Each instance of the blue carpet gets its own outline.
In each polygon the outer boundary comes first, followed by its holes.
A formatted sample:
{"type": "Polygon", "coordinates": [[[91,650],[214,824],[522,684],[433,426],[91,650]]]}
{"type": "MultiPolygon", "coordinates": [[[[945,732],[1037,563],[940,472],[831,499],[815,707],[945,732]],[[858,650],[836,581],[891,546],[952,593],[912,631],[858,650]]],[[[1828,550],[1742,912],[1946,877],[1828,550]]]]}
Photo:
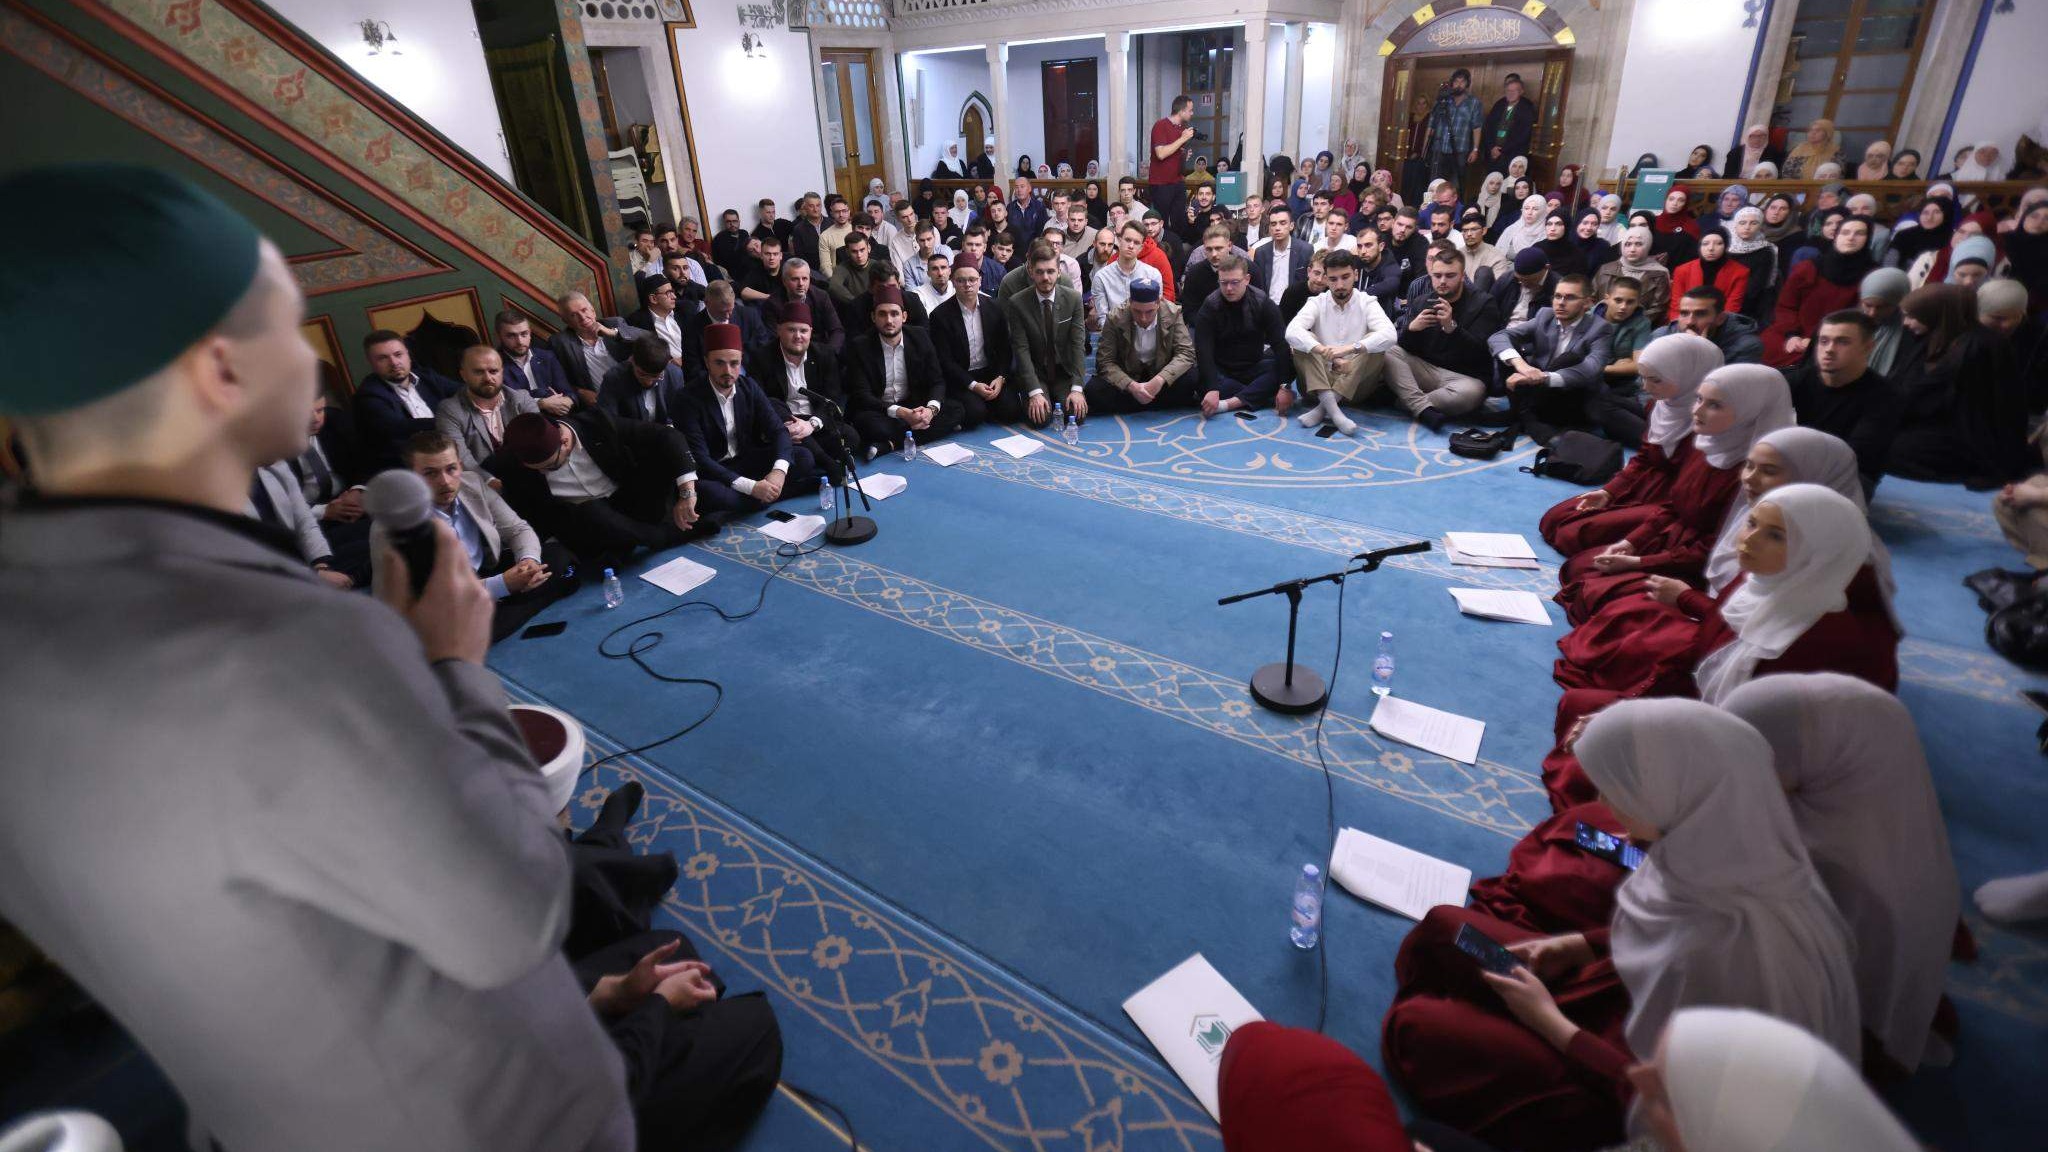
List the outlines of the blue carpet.
{"type": "MultiPolygon", "coordinates": [[[[1355,552],[1453,529],[1523,531],[1573,487],[1520,474],[1530,452],[1474,464],[1400,419],[1369,413],[1357,438],[1316,439],[1291,422],[1165,416],[1092,421],[1082,441],[1015,462],[968,435],[979,455],[956,468],[878,460],[912,487],[875,510],[883,533],[871,544],[784,560],[748,525],[686,550],[720,575],[696,595],[743,610],[779,564],[759,615],[733,624],[692,608],[651,625],[666,641],[644,658],[663,673],[718,679],[726,699],[709,723],[676,743],[601,767],[586,781],[585,807],[629,776],[651,790],[636,838],[684,863],[665,916],[695,938],[736,989],[767,988],[789,1033],[786,1080],[840,1104],[872,1148],[1192,1149],[1220,1147],[1213,1126],[1119,1010],[1123,997],[1199,950],[1270,1019],[1308,1026],[1317,1012],[1318,968],[1284,939],[1293,876],[1323,852],[1325,791],[1309,721],[1276,717],[1250,705],[1243,678],[1282,653],[1286,605],[1275,597],[1219,609],[1218,596],[1334,569],[1355,552]]],[[[1449,586],[1554,588],[1554,573],[1452,569],[1436,553],[1402,558],[1345,589],[1343,669],[1323,731],[1339,820],[1492,875],[1521,831],[1548,812],[1538,776],[1557,692],[1548,675],[1561,628],[1492,624],[1458,616],[1449,586]],[[1368,729],[1370,660],[1379,629],[1395,632],[1397,695],[1486,720],[1480,764],[1467,767],[1381,740],[1368,729]]],[[[2048,865],[2039,846],[2048,793],[2018,687],[2041,684],[1990,653],[1963,573],[2011,561],[1979,494],[1887,480],[1873,518],[1894,551],[1909,639],[1902,693],[1928,742],[1964,883],[2048,865]]],[[[1986,956],[1951,973],[1965,1028],[1956,1066],[1919,1075],[1895,1101],[1924,1137],[1948,1147],[2020,1143],[2048,1114],[2028,1085],[2048,1038],[2048,938],[1976,924],[1986,956]]],[[[605,632],[676,601],[631,577],[626,605],[611,613],[588,591],[550,610],[570,627],[560,638],[500,645],[492,661],[517,694],[574,712],[605,752],[660,739],[710,706],[708,689],[660,684],[595,650],[605,632]]],[[[1391,957],[1409,922],[1334,893],[1329,911],[1329,1032],[1378,1064],[1378,1023],[1392,992],[1391,957]]],[[[835,1130],[781,1096],[750,1148],[829,1147],[835,1130]]],[[[1327,674],[1334,659],[1338,590],[1327,584],[1307,594],[1299,659],[1327,674]]]]}

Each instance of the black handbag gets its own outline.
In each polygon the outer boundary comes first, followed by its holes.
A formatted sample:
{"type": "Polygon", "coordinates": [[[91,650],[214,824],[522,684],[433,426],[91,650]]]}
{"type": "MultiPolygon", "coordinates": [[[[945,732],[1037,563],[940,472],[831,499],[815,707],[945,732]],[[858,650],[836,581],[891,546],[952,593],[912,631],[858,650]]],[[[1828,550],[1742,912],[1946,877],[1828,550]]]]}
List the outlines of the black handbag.
{"type": "Polygon", "coordinates": [[[1618,473],[1622,465],[1623,448],[1619,443],[1576,430],[1563,432],[1554,437],[1548,447],[1538,452],[1533,462],[1522,470],[1538,476],[1551,477],[1586,486],[1599,486],[1618,473]]]}
{"type": "Polygon", "coordinates": [[[1517,433],[1512,429],[1490,431],[1478,428],[1469,428],[1451,435],[1449,443],[1450,451],[1457,456],[1482,460],[1492,460],[1501,453],[1512,449],[1517,433]]]}

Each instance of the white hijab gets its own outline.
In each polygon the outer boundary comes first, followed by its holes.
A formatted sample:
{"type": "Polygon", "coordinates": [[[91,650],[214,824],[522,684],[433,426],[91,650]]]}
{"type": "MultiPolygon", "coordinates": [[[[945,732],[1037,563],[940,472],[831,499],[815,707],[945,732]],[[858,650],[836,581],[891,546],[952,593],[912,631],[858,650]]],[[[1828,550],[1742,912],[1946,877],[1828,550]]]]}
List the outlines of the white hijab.
{"type": "Polygon", "coordinates": [[[1918,1142],[1865,1083],[1856,1066],[1799,1026],[1755,1011],[1725,1007],[1695,1007],[1676,1012],[1664,1037],[1663,1078],[1674,1120],[1685,1146],[1695,1152],[1805,1152],[1846,1149],[1856,1152],[1924,1152],[1918,1142]]]}
{"type": "Polygon", "coordinates": [[[2003,179],[2001,174],[1980,164],[1977,159],[1977,153],[1982,150],[1988,148],[2000,153],[1999,159],[1994,161],[1994,165],[2003,159],[2002,152],[1996,144],[1989,142],[1979,142],[1972,150],[1969,156],[1952,171],[1952,179],[1957,182],[1971,182],[1994,181],[2003,179]]]}
{"type": "Polygon", "coordinates": [[[1520,249],[1543,239],[1545,231],[1545,217],[1548,210],[1548,201],[1543,195],[1533,194],[1523,200],[1519,218],[1507,227],[1496,242],[1496,246],[1511,259],[1520,249]]]}
{"type": "Polygon", "coordinates": [[[1816,871],[1850,926],[1856,949],[1855,965],[1863,1023],[1892,1058],[1909,1070],[1920,1064],[1942,991],[1960,907],[1959,882],[1928,765],[1911,716],[1896,697],[1864,681],[1834,672],[1764,677],[1731,693],[1722,707],[1755,727],[1773,747],[1775,767],[1816,871]]]}
{"type": "Polygon", "coordinates": [[[1619,210],[1623,205],[1621,198],[1612,192],[1594,198],[1594,207],[1604,208],[1607,202],[1612,202],[1617,210],[1613,219],[1603,222],[1599,227],[1597,235],[1605,242],[1618,245],[1628,227],[1626,217],[1619,210]]]}
{"type": "Polygon", "coordinates": [[[1751,125],[1745,130],[1742,147],[1728,158],[1729,179],[1739,180],[1755,177],[1755,166],[1765,162],[1763,157],[1769,146],[1768,129],[1762,125],[1751,125]],[[1755,147],[1748,144],[1749,137],[1759,133],[1764,134],[1764,146],[1755,147]]]}
{"type": "Polygon", "coordinates": [[[1749,575],[1719,606],[1720,616],[1735,636],[1703,659],[1693,675],[1703,701],[1718,705],[1735,689],[1750,680],[1758,663],[1780,656],[1821,617],[1847,607],[1846,588],[1869,558],[1871,533],[1863,510],[1842,494],[1816,484],[1795,483],[1768,492],[1755,504],[1776,506],[1787,524],[1787,559],[1785,569],[1774,576],[1749,575]]]}
{"type": "Polygon", "coordinates": [[[1796,423],[1788,385],[1777,370],[1758,364],[1730,364],[1714,370],[1702,382],[1702,387],[1711,385],[1735,413],[1735,422],[1722,433],[1696,435],[1695,444],[1714,467],[1724,469],[1738,466],[1746,457],[1751,444],[1761,435],[1796,423]]]}
{"type": "Polygon", "coordinates": [[[1706,376],[1724,364],[1724,354],[1712,341],[1692,333],[1678,332],[1658,337],[1645,346],[1637,357],[1638,364],[1652,368],[1664,380],[1680,386],[1678,393],[1669,399],[1656,401],[1650,411],[1644,441],[1657,444],[1668,457],[1674,454],[1686,438],[1692,434],[1692,405],[1699,385],[1706,376]]]}
{"type": "MultiPolygon", "coordinates": [[[[1763,435],[1756,442],[1774,447],[1784,459],[1790,483],[1818,484],[1838,492],[1868,513],[1855,451],[1839,437],[1814,429],[1793,425],[1763,435]]],[[[1750,505],[1746,489],[1738,490],[1704,569],[1709,591],[1717,596],[1739,572],[1735,548],[1750,505]]],[[[1889,553],[1882,541],[1872,532],[1869,560],[1899,635],[1904,635],[1904,628],[1893,607],[1896,590],[1889,553]]]]}
{"type": "Polygon", "coordinates": [[[1502,174],[1497,172],[1489,172],[1485,178],[1474,204],[1480,209],[1489,228],[1501,212],[1504,181],[1502,174]]]}
{"type": "Polygon", "coordinates": [[[1510,186],[1514,180],[1528,176],[1529,162],[1525,156],[1517,156],[1510,159],[1506,172],[1507,182],[1510,186]]]}
{"type": "Polygon", "coordinates": [[[1860,1027],[1849,931],[1810,863],[1771,763],[1771,748],[1751,726],[1719,709],[1690,699],[1656,698],[1621,701],[1595,714],[1574,746],[1582,767],[1610,806],[1660,830],[1643,863],[1619,886],[1611,936],[1611,959],[1631,998],[1625,1039],[1640,1058],[1654,1051],[1665,1025],[1679,1009],[1697,1005],[1744,1007],[1771,1013],[1813,1031],[1845,1055],[1860,1059],[1860,1027]]]}
{"type": "Polygon", "coordinates": [[[952,206],[946,214],[953,226],[963,232],[972,224],[972,213],[971,202],[965,189],[956,189],[953,196],[952,206]]]}

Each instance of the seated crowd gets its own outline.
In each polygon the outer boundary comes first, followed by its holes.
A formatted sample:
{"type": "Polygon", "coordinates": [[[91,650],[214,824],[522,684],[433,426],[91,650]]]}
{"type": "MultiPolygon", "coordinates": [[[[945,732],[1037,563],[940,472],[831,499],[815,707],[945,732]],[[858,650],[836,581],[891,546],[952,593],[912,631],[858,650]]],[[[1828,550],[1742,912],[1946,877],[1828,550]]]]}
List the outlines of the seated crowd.
{"type": "MultiPolygon", "coordinates": [[[[1913,1145],[1863,1081],[1888,1086],[1952,1055],[1957,1021],[1941,990],[1946,962],[1972,951],[1932,780],[1911,717],[1897,699],[1899,626],[1888,557],[1866,517],[1884,475],[1996,489],[1999,517],[2035,566],[2048,565],[2048,477],[2030,475],[2030,441],[2048,403],[2043,321],[2048,189],[1966,234],[1938,185],[1905,220],[1878,221],[1856,204],[1721,197],[1700,217],[1681,186],[1639,225],[1575,188],[1504,204],[1499,180],[1469,208],[1445,185],[1418,211],[1380,185],[1219,206],[1204,183],[1169,222],[1122,180],[1117,201],[1040,194],[1020,175],[1006,200],[801,197],[790,220],[764,199],[752,231],[729,209],[709,239],[668,227],[635,237],[638,309],[606,316],[581,292],[559,298],[560,329],[542,341],[523,312],[503,311],[450,380],[416,363],[403,335],[372,331],[352,402],[316,404],[306,450],[258,472],[248,511],[290,537],[321,579],[342,589],[368,584],[370,540],[360,485],[385,467],[415,471],[496,604],[492,636],[501,640],[592,573],[844,480],[850,466],[991,422],[1034,426],[1151,411],[1273,412],[1349,436],[1358,407],[1381,400],[1433,433],[1468,419],[1548,444],[1571,432],[1637,449],[1608,483],[1551,509],[1540,533],[1563,554],[1555,745],[1541,766],[1555,814],[1514,846],[1506,872],[1475,883],[1469,908],[1438,907],[1403,942],[1382,1040],[1386,1069],[1437,1127],[1416,1129],[1431,1148],[1593,1149],[1622,1139],[1630,1108],[1667,1149],[1913,1145]],[[1766,1085],[1778,1130],[1819,1133],[1809,1145],[1744,1137],[1743,1101],[1766,1085]],[[1504,946],[1513,963],[1485,968],[1470,955],[1474,934],[1504,946]],[[1639,861],[1583,848],[1588,838],[1647,849],[1639,861]]],[[[732,999],[684,942],[633,932],[570,950],[588,1002],[622,1053],[642,1135],[739,1130],[765,1100],[779,1068],[780,1038],[764,1003],[732,999]]],[[[1352,1053],[1317,1036],[1264,1025],[1239,1030],[1222,1056],[1222,1125],[1230,1148],[1407,1147],[1384,1083],[1352,1053]]],[[[623,804],[582,839],[625,853],[623,804]]],[[[1985,908],[2036,914],[2040,886],[1985,908]]]]}

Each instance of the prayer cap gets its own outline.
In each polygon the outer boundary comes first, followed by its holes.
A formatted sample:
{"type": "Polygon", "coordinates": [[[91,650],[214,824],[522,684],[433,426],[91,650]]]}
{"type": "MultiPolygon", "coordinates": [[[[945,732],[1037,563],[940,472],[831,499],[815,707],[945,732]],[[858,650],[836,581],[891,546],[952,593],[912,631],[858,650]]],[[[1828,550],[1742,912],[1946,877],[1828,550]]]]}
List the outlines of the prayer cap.
{"type": "Polygon", "coordinates": [[[2025,285],[2016,280],[2005,278],[1984,280],[1976,289],[1979,314],[2003,314],[2012,312],[2025,313],[2028,303],[2028,293],[2025,285]]]}
{"type": "Polygon", "coordinates": [[[506,425],[502,446],[523,464],[532,465],[544,464],[555,456],[561,449],[558,422],[544,413],[530,412],[515,417],[506,425]]]}
{"type": "Polygon", "coordinates": [[[1879,268],[1868,273],[1861,282],[1859,290],[1861,298],[1875,298],[1894,304],[1900,302],[1911,289],[1910,279],[1906,271],[1896,268],[1879,268]]]}
{"type": "Polygon", "coordinates": [[[814,322],[806,300],[793,300],[782,305],[777,324],[799,323],[810,326],[814,322]]]}
{"type": "Polygon", "coordinates": [[[1156,303],[1161,297],[1161,288],[1158,283],[1148,280],[1136,280],[1129,286],[1129,299],[1131,303],[1145,304],[1156,303]]]}
{"type": "Polygon", "coordinates": [[[1514,271],[1519,274],[1530,275],[1546,270],[1549,265],[1548,255],[1540,248],[1532,245],[1519,249],[1514,258],[1514,271]]]}
{"type": "Polygon", "coordinates": [[[900,287],[892,283],[876,284],[871,290],[872,306],[877,308],[887,305],[892,305],[900,308],[904,307],[904,297],[900,287]]]}
{"type": "Polygon", "coordinates": [[[706,353],[721,351],[731,351],[738,352],[743,350],[741,329],[734,323],[716,323],[705,326],[702,336],[703,347],[706,353]]]}
{"type": "Polygon", "coordinates": [[[0,345],[9,349],[12,365],[0,378],[0,413],[33,417],[81,407],[120,392],[163,368],[216,327],[255,282],[261,236],[249,220],[183,177],[137,165],[97,163],[45,166],[0,180],[0,229],[7,258],[0,262],[0,345]],[[103,339],[107,266],[120,265],[123,281],[167,285],[145,308],[127,311],[117,340],[103,339]]]}

